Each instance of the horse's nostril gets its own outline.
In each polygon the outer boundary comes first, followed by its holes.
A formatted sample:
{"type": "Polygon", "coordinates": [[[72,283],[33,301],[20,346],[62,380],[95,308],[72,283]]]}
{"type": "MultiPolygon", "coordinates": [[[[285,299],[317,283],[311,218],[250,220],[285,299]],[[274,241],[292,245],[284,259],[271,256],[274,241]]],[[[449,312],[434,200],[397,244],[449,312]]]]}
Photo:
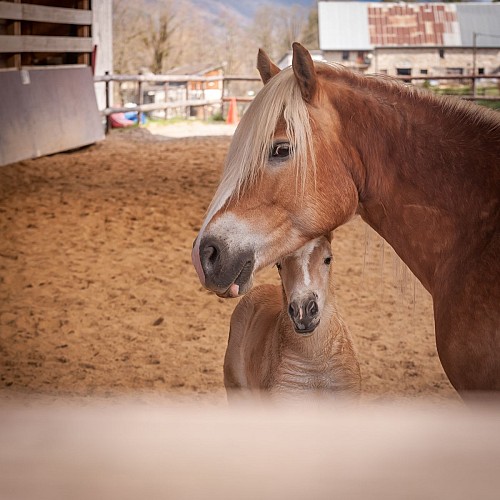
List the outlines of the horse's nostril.
{"type": "Polygon", "coordinates": [[[308,304],[306,308],[306,312],[308,316],[314,316],[318,311],[318,306],[316,302],[317,301],[311,300],[308,304]]]}
{"type": "Polygon", "coordinates": [[[217,259],[219,252],[217,248],[213,246],[208,246],[203,249],[203,254],[204,260],[210,263],[210,264],[214,264],[217,259]]]}
{"type": "Polygon", "coordinates": [[[202,267],[206,275],[213,272],[221,256],[221,252],[217,245],[212,242],[204,245],[202,241],[202,245],[200,247],[200,258],[202,267]]]}
{"type": "Polygon", "coordinates": [[[293,303],[292,302],[289,306],[288,310],[289,314],[292,318],[297,316],[298,314],[298,310],[297,306],[293,303]]]}

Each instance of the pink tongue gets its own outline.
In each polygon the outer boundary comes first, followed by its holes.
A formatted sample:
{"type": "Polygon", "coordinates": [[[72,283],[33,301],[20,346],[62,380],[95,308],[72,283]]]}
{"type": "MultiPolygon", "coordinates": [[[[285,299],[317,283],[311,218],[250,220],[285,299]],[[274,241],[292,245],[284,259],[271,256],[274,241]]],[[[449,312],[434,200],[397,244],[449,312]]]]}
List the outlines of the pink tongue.
{"type": "Polygon", "coordinates": [[[230,286],[229,291],[229,295],[234,298],[238,296],[239,290],[239,285],[238,285],[234,283],[230,286]]]}

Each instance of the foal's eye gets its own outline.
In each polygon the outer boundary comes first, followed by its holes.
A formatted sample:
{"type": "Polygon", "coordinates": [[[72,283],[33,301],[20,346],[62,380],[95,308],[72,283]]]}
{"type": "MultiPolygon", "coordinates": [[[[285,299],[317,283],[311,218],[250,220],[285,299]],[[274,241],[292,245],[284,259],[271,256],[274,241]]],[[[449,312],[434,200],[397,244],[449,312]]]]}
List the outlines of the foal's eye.
{"type": "Polygon", "coordinates": [[[324,264],[329,265],[330,265],[331,261],[331,257],[328,257],[324,259],[324,264]]]}
{"type": "Polygon", "coordinates": [[[289,157],[291,151],[290,144],[286,142],[279,142],[281,143],[276,143],[271,147],[270,158],[273,159],[285,159],[289,157]]]}
{"type": "Polygon", "coordinates": [[[277,263],[276,262],[276,266],[279,272],[280,270],[281,272],[281,264],[277,263]]]}

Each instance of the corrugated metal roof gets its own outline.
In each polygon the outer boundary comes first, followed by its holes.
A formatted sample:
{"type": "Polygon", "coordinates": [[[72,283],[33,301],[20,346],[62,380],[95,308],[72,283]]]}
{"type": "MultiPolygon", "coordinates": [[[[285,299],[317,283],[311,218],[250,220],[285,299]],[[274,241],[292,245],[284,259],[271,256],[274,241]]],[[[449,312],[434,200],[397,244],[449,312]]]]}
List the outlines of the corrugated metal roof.
{"type": "MultiPolygon", "coordinates": [[[[472,46],[472,32],[500,35],[500,4],[482,4],[416,3],[412,4],[400,3],[332,2],[319,2],[318,8],[320,49],[325,50],[369,50],[375,47],[389,46],[393,47],[404,46],[472,46]]],[[[478,35],[477,46],[500,47],[500,38],[478,35]]]]}
{"type": "Polygon", "coordinates": [[[371,4],[368,9],[370,37],[373,46],[417,46],[460,45],[460,37],[455,6],[447,4],[405,4],[386,3],[379,5],[371,4]]]}
{"type": "Polygon", "coordinates": [[[369,50],[373,48],[369,38],[368,17],[368,4],[360,2],[319,2],[318,7],[319,29],[319,42],[321,50],[369,50]]]}
{"type": "Polygon", "coordinates": [[[500,4],[484,4],[480,5],[474,4],[456,4],[458,20],[460,27],[462,46],[471,47],[473,44],[473,32],[480,33],[477,37],[476,42],[477,47],[500,47],[500,4]],[[495,35],[494,37],[489,36],[485,36],[486,34],[495,35]]]}

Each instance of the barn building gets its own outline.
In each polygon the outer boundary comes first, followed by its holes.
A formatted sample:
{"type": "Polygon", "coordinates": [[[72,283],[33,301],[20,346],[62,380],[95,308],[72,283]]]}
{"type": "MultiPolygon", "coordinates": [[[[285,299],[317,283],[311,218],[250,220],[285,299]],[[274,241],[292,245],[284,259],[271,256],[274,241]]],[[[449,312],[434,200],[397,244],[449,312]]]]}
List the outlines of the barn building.
{"type": "Polygon", "coordinates": [[[364,72],[394,75],[472,75],[474,68],[478,74],[496,74],[500,68],[500,4],[470,3],[402,3],[336,2],[320,1],[318,5],[319,33],[319,45],[325,59],[332,62],[338,62],[364,72]]]}
{"type": "Polygon", "coordinates": [[[69,149],[92,143],[103,137],[103,129],[97,106],[104,107],[106,98],[104,84],[94,85],[92,75],[112,71],[112,0],[11,0],[0,2],[0,108],[0,165],[69,149]]]}
{"type": "MultiPolygon", "coordinates": [[[[210,101],[220,103],[223,91],[223,84],[222,80],[204,82],[198,81],[180,81],[176,82],[157,82],[154,84],[144,85],[143,90],[144,94],[143,99],[143,103],[162,103],[187,100],[195,100],[210,101]]],[[[177,76],[182,79],[185,75],[195,76],[207,78],[214,77],[222,78],[224,74],[222,66],[219,64],[206,62],[176,67],[166,72],[167,76],[177,76]]],[[[203,107],[191,107],[188,114],[201,118],[205,112],[212,116],[220,104],[203,107]]],[[[182,114],[182,109],[172,108],[163,111],[152,112],[151,116],[170,118],[182,114]]]]}

